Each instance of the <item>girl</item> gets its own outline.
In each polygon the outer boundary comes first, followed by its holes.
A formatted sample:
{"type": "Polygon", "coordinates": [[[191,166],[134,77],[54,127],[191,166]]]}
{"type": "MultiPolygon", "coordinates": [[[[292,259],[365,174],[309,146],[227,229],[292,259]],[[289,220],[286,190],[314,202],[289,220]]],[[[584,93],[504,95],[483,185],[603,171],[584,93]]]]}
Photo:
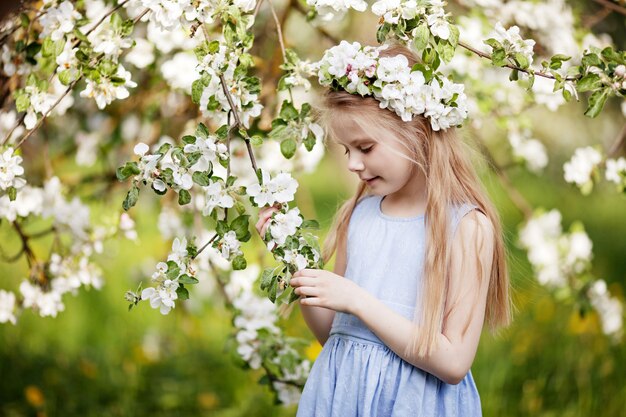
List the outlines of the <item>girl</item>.
{"type": "MultiPolygon", "coordinates": [[[[481,416],[480,399],[470,371],[485,319],[494,328],[509,322],[508,280],[501,227],[496,211],[484,192],[459,139],[451,128],[435,131],[431,120],[422,114],[405,121],[388,109],[382,108],[379,99],[350,93],[340,88],[325,94],[322,117],[331,136],[346,152],[349,170],[361,179],[355,195],[339,209],[325,246],[324,257],[326,261],[336,252],[334,272],[306,269],[296,272],[290,282],[300,298],[302,315],[323,348],[313,366],[298,407],[298,416],[381,416],[481,416]]],[[[380,51],[379,58],[405,56],[410,69],[417,61],[411,51],[401,46],[393,46],[380,51]]],[[[274,208],[263,208],[256,227],[263,237],[274,208]]]]}

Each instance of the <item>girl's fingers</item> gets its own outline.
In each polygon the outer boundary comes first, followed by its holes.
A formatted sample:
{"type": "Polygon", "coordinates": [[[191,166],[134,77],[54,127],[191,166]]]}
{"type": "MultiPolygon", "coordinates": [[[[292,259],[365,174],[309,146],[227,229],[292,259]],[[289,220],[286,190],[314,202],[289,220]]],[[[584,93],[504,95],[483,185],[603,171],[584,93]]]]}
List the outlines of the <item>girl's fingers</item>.
{"type": "Polygon", "coordinates": [[[315,297],[319,296],[319,289],[312,287],[303,286],[295,289],[294,292],[299,295],[304,296],[315,297]]]}
{"type": "Polygon", "coordinates": [[[259,219],[255,225],[257,232],[263,237],[265,234],[265,229],[266,231],[268,221],[274,212],[278,211],[278,209],[274,207],[264,207],[259,213],[259,219]]]}
{"type": "Polygon", "coordinates": [[[319,281],[315,278],[299,276],[298,278],[292,278],[290,281],[290,285],[296,287],[300,287],[305,286],[312,287],[317,285],[315,284],[319,284],[319,281]]]}

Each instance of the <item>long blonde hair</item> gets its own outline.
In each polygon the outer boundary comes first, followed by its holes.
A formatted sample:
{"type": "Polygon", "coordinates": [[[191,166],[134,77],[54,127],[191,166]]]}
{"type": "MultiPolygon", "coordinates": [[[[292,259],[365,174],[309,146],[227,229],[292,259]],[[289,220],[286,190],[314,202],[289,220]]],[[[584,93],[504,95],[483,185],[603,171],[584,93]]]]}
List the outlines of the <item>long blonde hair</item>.
{"type": "MultiPolygon", "coordinates": [[[[416,164],[426,178],[427,196],[426,221],[426,237],[427,241],[423,274],[423,297],[417,296],[415,313],[413,330],[406,351],[407,356],[416,353],[421,357],[429,355],[436,346],[437,336],[442,330],[448,291],[448,275],[450,267],[450,214],[448,208],[452,205],[467,203],[475,204],[487,217],[492,224],[494,247],[485,315],[486,321],[492,330],[509,323],[510,319],[509,281],[506,265],[506,255],[500,220],[497,212],[483,189],[479,179],[469,159],[467,145],[458,138],[453,128],[442,131],[434,131],[427,119],[421,116],[415,118],[410,122],[404,122],[390,110],[380,108],[377,100],[372,97],[363,97],[342,91],[328,91],[324,96],[321,112],[321,120],[327,128],[331,137],[338,137],[329,120],[340,112],[344,112],[368,132],[376,129],[397,140],[405,150],[405,156],[416,164]]],[[[355,195],[343,204],[337,213],[324,245],[323,258],[328,262],[339,246],[345,247],[349,222],[353,211],[361,198],[367,195],[369,190],[365,182],[360,182],[355,195]]],[[[381,56],[406,55],[411,66],[417,62],[416,56],[404,46],[394,45],[381,52],[381,56]]],[[[478,276],[483,277],[483,266],[478,258],[478,276]]],[[[469,319],[465,329],[469,326],[469,319]]]]}

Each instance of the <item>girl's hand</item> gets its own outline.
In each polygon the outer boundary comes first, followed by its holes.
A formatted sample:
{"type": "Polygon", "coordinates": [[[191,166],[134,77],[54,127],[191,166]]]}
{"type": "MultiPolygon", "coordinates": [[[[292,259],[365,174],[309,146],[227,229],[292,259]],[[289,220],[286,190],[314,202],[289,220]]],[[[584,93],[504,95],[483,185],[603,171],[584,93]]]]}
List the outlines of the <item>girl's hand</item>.
{"type": "Polygon", "coordinates": [[[276,212],[279,210],[275,205],[270,207],[263,207],[259,212],[259,219],[255,226],[256,229],[262,239],[264,239],[266,230],[269,224],[269,220],[274,212],[276,212]]]}
{"type": "Polygon", "coordinates": [[[304,269],[295,273],[290,281],[290,285],[295,288],[294,292],[299,295],[307,296],[299,300],[301,304],[309,306],[317,306],[352,314],[355,310],[356,305],[362,297],[365,290],[352,281],[329,271],[317,269],[304,269]]]}

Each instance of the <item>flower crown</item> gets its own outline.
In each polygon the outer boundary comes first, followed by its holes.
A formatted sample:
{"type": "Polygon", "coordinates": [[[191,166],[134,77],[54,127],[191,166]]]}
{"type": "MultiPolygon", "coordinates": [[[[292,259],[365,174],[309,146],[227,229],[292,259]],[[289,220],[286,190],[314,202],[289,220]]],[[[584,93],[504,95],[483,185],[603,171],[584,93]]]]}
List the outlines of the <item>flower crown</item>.
{"type": "Polygon", "coordinates": [[[319,81],[321,85],[330,87],[336,90],[340,88],[350,93],[364,96],[371,95],[380,101],[380,107],[392,110],[405,121],[411,121],[414,115],[423,115],[429,118],[434,131],[460,125],[467,116],[467,106],[464,85],[454,83],[445,77],[436,75],[427,81],[420,69],[410,68],[408,60],[405,56],[400,54],[392,57],[379,57],[380,52],[389,46],[383,45],[379,47],[361,46],[358,42],[350,43],[343,41],[339,44],[327,50],[321,60],[317,63],[319,81]]]}

